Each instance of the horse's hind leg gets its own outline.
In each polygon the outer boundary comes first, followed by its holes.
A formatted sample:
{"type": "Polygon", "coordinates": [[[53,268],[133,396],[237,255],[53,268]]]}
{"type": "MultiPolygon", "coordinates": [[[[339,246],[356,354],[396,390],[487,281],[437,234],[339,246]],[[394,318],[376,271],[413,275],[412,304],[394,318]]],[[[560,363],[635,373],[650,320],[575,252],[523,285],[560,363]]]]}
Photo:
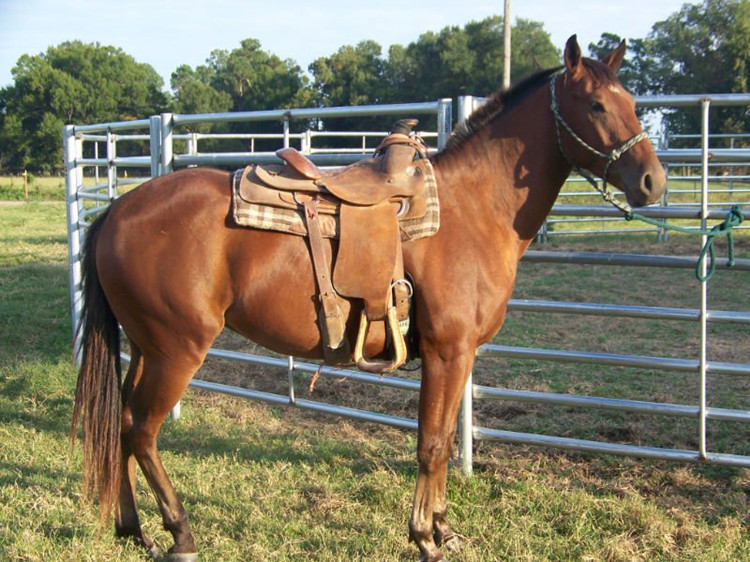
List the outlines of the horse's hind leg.
{"type": "Polygon", "coordinates": [[[123,405],[121,427],[122,437],[121,441],[122,455],[122,469],[118,505],[115,515],[115,526],[117,535],[121,537],[130,537],[140,546],[147,548],[155,559],[160,554],[154,543],[143,534],[137,510],[136,495],[136,461],[127,438],[132,426],[132,415],[128,403],[134,388],[141,376],[143,368],[143,360],[139,349],[131,341],[131,360],[126,377],[123,382],[122,395],[123,405]]]}
{"type": "Polygon", "coordinates": [[[180,398],[193,375],[202,362],[202,358],[192,360],[185,355],[177,359],[168,359],[161,357],[145,357],[142,375],[132,394],[128,404],[132,419],[132,424],[125,439],[155,496],[161,512],[164,528],[170,532],[174,539],[174,545],[169,549],[167,560],[174,561],[185,561],[197,559],[197,548],[189,525],[187,513],[182,505],[161,461],[157,448],[157,437],[163,422],[170,411],[180,398]]]}

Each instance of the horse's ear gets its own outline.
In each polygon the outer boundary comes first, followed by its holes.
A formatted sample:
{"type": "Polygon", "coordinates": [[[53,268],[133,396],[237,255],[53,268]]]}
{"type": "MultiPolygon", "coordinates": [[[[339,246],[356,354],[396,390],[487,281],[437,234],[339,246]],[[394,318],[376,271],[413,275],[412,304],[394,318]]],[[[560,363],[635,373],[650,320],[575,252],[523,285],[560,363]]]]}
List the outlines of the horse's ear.
{"type": "Polygon", "coordinates": [[[623,61],[626,49],[626,42],[624,38],[617,48],[612,51],[602,62],[610,68],[614,74],[618,74],[622,61],[623,61]]]}
{"type": "Polygon", "coordinates": [[[565,64],[568,72],[574,77],[579,73],[582,66],[582,60],[581,51],[577,41],[577,35],[573,34],[568,40],[566,44],[564,56],[565,64]]]}

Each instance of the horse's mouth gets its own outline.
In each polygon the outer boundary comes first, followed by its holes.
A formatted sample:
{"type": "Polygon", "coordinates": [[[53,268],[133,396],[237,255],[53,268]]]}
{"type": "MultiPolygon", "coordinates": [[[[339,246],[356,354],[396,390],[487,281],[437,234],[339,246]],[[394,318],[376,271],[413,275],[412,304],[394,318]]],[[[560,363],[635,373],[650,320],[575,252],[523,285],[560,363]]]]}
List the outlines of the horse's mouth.
{"type": "Polygon", "coordinates": [[[636,207],[651,205],[660,201],[664,193],[666,186],[666,175],[662,167],[658,166],[651,172],[646,172],[632,179],[628,188],[623,190],[629,205],[636,207]]]}

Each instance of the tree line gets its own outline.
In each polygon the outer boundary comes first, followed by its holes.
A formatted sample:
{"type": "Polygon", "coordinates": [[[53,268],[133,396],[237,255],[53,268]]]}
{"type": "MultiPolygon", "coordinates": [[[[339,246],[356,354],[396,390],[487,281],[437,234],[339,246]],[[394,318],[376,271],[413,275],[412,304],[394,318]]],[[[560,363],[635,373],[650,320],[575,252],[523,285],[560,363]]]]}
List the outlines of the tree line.
{"type": "MultiPolygon", "coordinates": [[[[26,169],[37,173],[58,173],[62,166],[61,129],[65,123],[92,123],[138,119],[164,112],[195,113],[416,102],[466,94],[489,95],[501,84],[503,40],[502,17],[495,17],[425,33],[407,46],[392,45],[385,54],[378,43],[368,40],[342,47],[329,56],[317,58],[305,71],[295,62],[264,51],[258,41],[249,37],[234,50],[213,50],[202,66],[181,65],[172,73],[168,92],[159,74],[148,64],[140,63],[119,48],[73,41],[48,48],[44,54],[21,56],[12,70],[13,84],[0,90],[0,173],[18,173],[26,169]]],[[[748,92],[750,66],[750,0],[705,0],[699,4],[687,4],[664,21],[655,23],[646,38],[629,38],[630,52],[621,72],[622,82],[635,94],[721,93],[748,92]]],[[[559,65],[561,54],[540,22],[518,19],[512,31],[512,81],[537,70],[559,65]]],[[[749,108],[722,109],[712,123],[717,131],[747,131],[750,124],[749,108]]],[[[698,111],[666,114],[666,125],[674,132],[697,132],[698,111]]],[[[603,56],[619,43],[620,36],[604,32],[597,43],[588,46],[592,56],[603,56]]],[[[387,124],[337,119],[326,128],[387,128],[387,124]]],[[[211,131],[235,131],[244,125],[212,126],[211,131]]]]}

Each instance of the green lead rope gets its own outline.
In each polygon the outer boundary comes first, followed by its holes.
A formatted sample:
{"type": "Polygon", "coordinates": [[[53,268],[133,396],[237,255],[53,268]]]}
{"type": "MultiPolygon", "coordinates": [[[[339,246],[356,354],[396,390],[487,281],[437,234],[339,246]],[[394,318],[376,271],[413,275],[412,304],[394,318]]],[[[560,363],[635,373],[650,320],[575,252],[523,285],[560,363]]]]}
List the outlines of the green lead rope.
{"type": "Polygon", "coordinates": [[[736,205],[731,208],[724,221],[709,230],[687,228],[674,225],[670,225],[663,221],[652,219],[631,211],[625,214],[626,220],[636,219],[660,228],[686,233],[703,235],[707,237],[706,241],[700,253],[695,269],[696,279],[700,282],[708,281],[713,276],[715,269],[715,254],[714,241],[717,236],[726,236],[728,243],[728,254],[727,267],[733,267],[735,263],[734,252],[733,228],[739,226],[744,220],[740,205],[736,205]],[[710,258],[705,276],[701,272],[703,263],[706,259],[706,255],[710,258]]]}
{"type": "Polygon", "coordinates": [[[607,177],[610,166],[637,143],[648,138],[647,134],[643,131],[609,153],[604,153],[592,147],[579,137],[561,115],[556,93],[556,80],[564,71],[553,73],[550,78],[551,109],[554,119],[558,149],[562,155],[575,171],[585,179],[600,193],[604,200],[623,212],[627,220],[637,219],[660,228],[687,233],[696,233],[708,237],[695,266],[695,276],[701,283],[709,280],[713,275],[715,268],[715,256],[714,241],[716,236],[726,236],[728,241],[728,267],[734,266],[734,245],[732,229],[740,224],[744,218],[739,205],[733,206],[724,221],[710,230],[692,229],[671,225],[663,221],[655,220],[633,212],[629,204],[618,200],[613,192],[607,184],[607,177]],[[578,144],[595,155],[605,160],[601,188],[591,172],[576,165],[567,157],[562,144],[561,125],[578,144]],[[702,266],[708,254],[710,260],[705,277],[701,272],[702,266]]]}

